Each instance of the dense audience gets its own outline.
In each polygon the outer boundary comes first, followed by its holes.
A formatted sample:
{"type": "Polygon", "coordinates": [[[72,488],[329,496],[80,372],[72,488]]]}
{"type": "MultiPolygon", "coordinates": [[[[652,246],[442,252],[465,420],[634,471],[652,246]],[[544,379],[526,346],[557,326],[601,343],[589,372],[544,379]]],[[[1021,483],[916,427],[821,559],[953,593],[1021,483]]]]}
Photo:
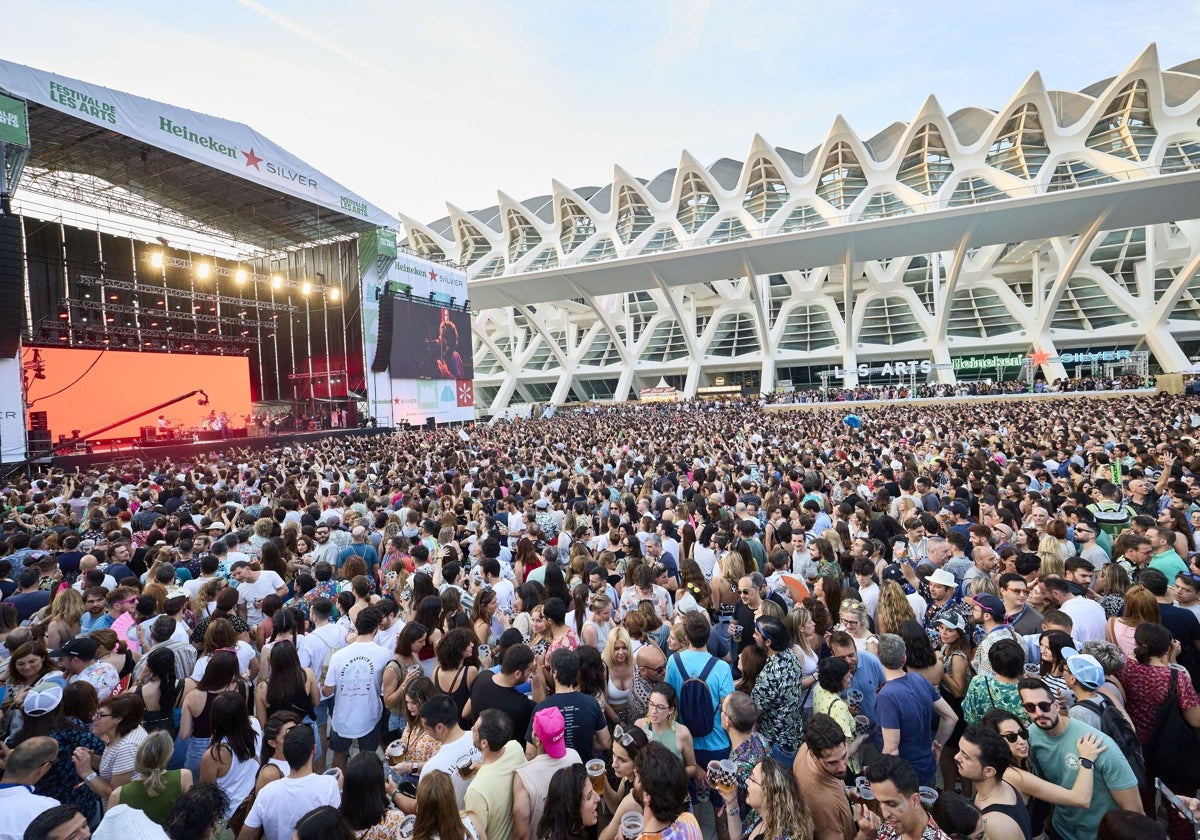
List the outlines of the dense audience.
{"type": "Polygon", "coordinates": [[[745,401],[591,408],[464,429],[330,437],[311,444],[200,455],[185,463],[140,460],[6,479],[0,557],[1,837],[332,838],[446,840],[699,840],[700,836],[784,840],[891,840],[1187,837],[1200,779],[1200,481],[1194,399],[1145,394],[1100,400],[1025,399],[790,411],[745,401]],[[1182,798],[1165,827],[1154,821],[1158,781],[1182,798]]]}

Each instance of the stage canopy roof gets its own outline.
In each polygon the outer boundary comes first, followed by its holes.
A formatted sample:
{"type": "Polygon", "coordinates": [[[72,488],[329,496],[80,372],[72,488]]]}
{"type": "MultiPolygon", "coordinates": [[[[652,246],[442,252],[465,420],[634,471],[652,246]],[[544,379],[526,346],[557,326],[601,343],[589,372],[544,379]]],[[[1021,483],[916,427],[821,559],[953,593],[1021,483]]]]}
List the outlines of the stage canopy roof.
{"type": "Polygon", "coordinates": [[[397,220],[270,141],[249,126],[6,61],[0,60],[0,90],[28,102],[31,148],[20,189],[230,239],[268,251],[277,251],[351,235],[373,227],[397,228],[397,220]]]}

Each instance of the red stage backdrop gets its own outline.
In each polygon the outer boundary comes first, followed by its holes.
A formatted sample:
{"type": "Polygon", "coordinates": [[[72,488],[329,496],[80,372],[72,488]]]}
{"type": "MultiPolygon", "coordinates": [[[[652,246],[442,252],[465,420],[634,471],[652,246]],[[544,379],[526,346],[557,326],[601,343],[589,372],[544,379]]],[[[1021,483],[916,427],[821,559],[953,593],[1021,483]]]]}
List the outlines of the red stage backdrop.
{"type": "Polygon", "coordinates": [[[233,428],[244,428],[251,409],[249,362],[247,357],[236,357],[51,348],[38,348],[45,365],[45,380],[32,380],[27,398],[30,411],[45,411],[54,442],[76,429],[85,434],[196,389],[205,390],[211,402],[206,406],[197,405],[198,395],[138,418],[97,436],[101,439],[138,436],[142,426],[154,426],[160,413],[174,424],[180,423],[187,429],[199,426],[211,410],[228,413],[233,428]]]}

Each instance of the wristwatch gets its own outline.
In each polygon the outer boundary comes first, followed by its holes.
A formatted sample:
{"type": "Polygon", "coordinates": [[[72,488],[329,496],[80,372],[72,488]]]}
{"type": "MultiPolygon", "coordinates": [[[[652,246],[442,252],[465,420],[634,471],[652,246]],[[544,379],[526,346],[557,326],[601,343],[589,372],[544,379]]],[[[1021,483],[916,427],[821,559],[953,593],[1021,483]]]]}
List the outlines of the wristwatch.
{"type": "Polygon", "coordinates": [[[1079,761],[1080,766],[1085,769],[1092,770],[1094,769],[1094,763],[1092,760],[1085,758],[1080,758],[1079,761]]]}

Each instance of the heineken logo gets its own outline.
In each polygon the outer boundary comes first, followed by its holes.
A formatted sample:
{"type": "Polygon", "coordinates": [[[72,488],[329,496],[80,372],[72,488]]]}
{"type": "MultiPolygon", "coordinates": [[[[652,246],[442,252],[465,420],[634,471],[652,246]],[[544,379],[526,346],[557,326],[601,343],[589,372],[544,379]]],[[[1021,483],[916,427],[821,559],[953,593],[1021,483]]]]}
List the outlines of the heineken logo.
{"type": "Polygon", "coordinates": [[[114,105],[56,82],[51,81],[49,85],[50,97],[52,101],[69,109],[115,125],[117,121],[117,109],[114,105]]]}
{"type": "Polygon", "coordinates": [[[169,118],[160,116],[160,130],[206,149],[213,151],[230,158],[236,158],[238,151],[235,147],[227,144],[209,134],[200,134],[183,125],[178,124],[169,118]]]}

